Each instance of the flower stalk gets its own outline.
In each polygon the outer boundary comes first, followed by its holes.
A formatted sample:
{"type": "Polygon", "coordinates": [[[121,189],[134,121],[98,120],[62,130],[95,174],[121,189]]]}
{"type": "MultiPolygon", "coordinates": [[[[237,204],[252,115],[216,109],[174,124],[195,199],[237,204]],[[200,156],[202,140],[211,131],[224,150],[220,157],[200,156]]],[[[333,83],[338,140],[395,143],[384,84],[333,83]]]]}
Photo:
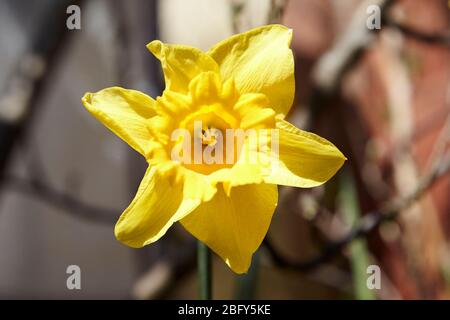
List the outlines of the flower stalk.
{"type": "Polygon", "coordinates": [[[198,278],[199,300],[212,300],[212,276],[211,255],[211,251],[202,241],[198,241],[197,248],[198,278]]]}

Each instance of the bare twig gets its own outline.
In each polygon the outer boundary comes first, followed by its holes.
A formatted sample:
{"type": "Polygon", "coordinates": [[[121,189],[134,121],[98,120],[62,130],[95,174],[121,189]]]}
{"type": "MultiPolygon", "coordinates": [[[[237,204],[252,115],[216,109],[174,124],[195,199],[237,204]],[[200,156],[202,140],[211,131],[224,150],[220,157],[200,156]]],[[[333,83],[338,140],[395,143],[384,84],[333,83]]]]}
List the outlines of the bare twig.
{"type": "Polygon", "coordinates": [[[369,5],[378,4],[383,16],[395,2],[395,0],[365,0],[360,3],[349,23],[346,29],[342,31],[342,36],[338,37],[331,49],[322,55],[315,65],[312,73],[313,83],[314,87],[309,98],[309,116],[304,127],[305,130],[310,130],[318,117],[330,104],[331,101],[334,101],[339,92],[342,80],[347,73],[360,59],[366,48],[370,46],[375,38],[376,33],[369,30],[366,26],[367,15],[366,10],[369,5]]]}
{"type": "Polygon", "coordinates": [[[339,253],[342,248],[355,239],[367,235],[377,228],[383,222],[395,219],[400,212],[410,206],[422,196],[425,191],[429,188],[441,177],[450,172],[450,153],[447,153],[439,157],[434,163],[430,171],[421,178],[417,188],[408,196],[391,201],[381,209],[377,211],[370,212],[364,215],[356,226],[346,235],[340,239],[329,244],[316,256],[306,261],[293,263],[279,254],[272,244],[267,237],[264,242],[274,262],[279,266],[291,268],[303,271],[308,271],[327,261],[334,256],[339,253]]]}
{"type": "Polygon", "coordinates": [[[5,176],[1,178],[3,184],[2,187],[14,191],[21,193],[53,206],[64,210],[64,212],[75,217],[98,223],[113,225],[117,219],[118,214],[120,214],[121,210],[103,208],[86,203],[73,196],[57,190],[39,181],[33,180],[28,180],[23,178],[12,176],[5,176]]]}
{"type": "Polygon", "coordinates": [[[16,67],[7,82],[5,88],[2,88],[0,96],[0,173],[4,170],[15,143],[22,135],[23,137],[34,112],[43,87],[54,69],[58,55],[63,47],[67,35],[69,31],[64,22],[66,16],[65,12],[67,7],[71,4],[78,4],[82,1],[73,1],[65,0],[56,2],[52,5],[49,5],[44,14],[43,19],[43,23],[37,25],[31,37],[29,47],[25,53],[18,58],[16,67]]]}
{"type": "Polygon", "coordinates": [[[374,4],[378,5],[383,15],[394,2],[394,0],[365,0],[359,5],[354,14],[346,29],[342,31],[342,36],[338,38],[332,48],[322,56],[314,67],[313,78],[317,89],[326,94],[333,94],[338,88],[342,78],[345,74],[354,64],[357,61],[364,49],[368,47],[373,41],[375,33],[370,30],[366,27],[366,21],[367,17],[366,10],[369,5],[374,4]]]}
{"type": "MultiPolygon", "coordinates": [[[[374,34],[365,27],[366,10],[368,2],[364,2],[356,12],[343,36],[337,40],[335,44],[318,62],[315,67],[314,74],[315,87],[310,97],[311,117],[307,129],[312,126],[314,120],[330,99],[338,93],[341,81],[347,71],[351,69],[358,60],[364,50],[374,39],[374,34]]],[[[267,237],[264,241],[265,246],[276,264],[280,266],[306,271],[310,270],[327,261],[335,255],[350,242],[359,237],[367,235],[379,226],[382,222],[395,219],[400,212],[412,204],[442,176],[450,172],[450,154],[444,152],[445,148],[441,148],[441,152],[434,158],[433,163],[427,174],[420,179],[416,189],[408,195],[390,202],[379,210],[365,214],[357,225],[346,235],[339,240],[330,243],[316,256],[304,262],[292,262],[280,255],[271,243],[267,237]]],[[[388,10],[395,2],[394,0],[379,0],[378,4],[382,12],[382,20],[388,25],[395,27],[407,35],[412,36],[424,41],[435,43],[447,43],[447,36],[425,35],[393,22],[386,19],[388,10]]],[[[444,141],[437,144],[448,143],[449,137],[446,135],[438,140],[447,139],[444,141]]]]}
{"type": "Polygon", "coordinates": [[[445,46],[450,47],[450,33],[444,34],[432,34],[424,33],[420,31],[403,24],[385,16],[383,22],[384,25],[392,27],[400,31],[405,35],[416,39],[420,41],[432,44],[445,46]]]}

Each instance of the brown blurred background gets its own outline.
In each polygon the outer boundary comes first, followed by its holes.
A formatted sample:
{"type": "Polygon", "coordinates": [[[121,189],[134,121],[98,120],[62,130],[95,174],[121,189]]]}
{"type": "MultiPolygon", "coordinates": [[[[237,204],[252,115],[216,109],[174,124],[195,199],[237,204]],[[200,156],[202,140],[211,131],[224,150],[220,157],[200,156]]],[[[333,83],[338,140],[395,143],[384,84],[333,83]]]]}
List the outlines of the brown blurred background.
{"type": "Polygon", "coordinates": [[[340,173],[323,187],[307,190],[280,187],[279,205],[267,238],[255,257],[250,272],[245,276],[235,276],[220,259],[214,259],[214,298],[316,299],[450,299],[450,150],[450,3],[446,0],[250,0],[78,1],[44,0],[34,1],[0,0],[0,298],[139,299],[196,297],[195,241],[178,225],[157,243],[139,250],[127,248],[115,240],[113,230],[115,221],[134,195],[145,169],[145,161],[86,112],[80,101],[84,93],[115,85],[141,90],[156,98],[164,89],[159,64],[144,46],[153,39],[196,46],[204,50],[229,35],[268,23],[282,23],[294,29],[293,49],[296,59],[296,101],[289,117],[298,127],[315,132],[335,143],[349,159],[340,173]],[[77,4],[81,10],[81,30],[67,30],[67,6],[77,4]],[[68,265],[80,265],[82,290],[67,290],[68,265]],[[371,290],[366,286],[368,265],[378,265],[381,271],[381,289],[371,290]],[[371,15],[366,10],[371,4],[380,7],[381,30],[369,30],[365,24],[371,15]]]}

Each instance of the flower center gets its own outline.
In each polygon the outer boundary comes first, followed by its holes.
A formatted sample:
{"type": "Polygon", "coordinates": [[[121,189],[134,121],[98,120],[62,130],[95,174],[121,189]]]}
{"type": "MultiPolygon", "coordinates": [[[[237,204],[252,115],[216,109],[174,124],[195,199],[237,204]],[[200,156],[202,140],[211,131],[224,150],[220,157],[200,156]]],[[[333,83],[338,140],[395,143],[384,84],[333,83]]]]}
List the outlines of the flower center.
{"type": "Polygon", "coordinates": [[[205,147],[206,145],[210,145],[214,146],[217,142],[217,139],[221,134],[220,130],[215,128],[212,128],[208,126],[207,126],[203,129],[202,130],[202,143],[205,147]]]}
{"type": "Polygon", "coordinates": [[[231,136],[234,129],[238,127],[238,122],[234,115],[230,113],[220,104],[214,104],[201,107],[198,111],[189,115],[180,123],[180,127],[186,130],[181,142],[184,155],[183,163],[187,168],[204,174],[208,174],[222,168],[230,167],[237,161],[237,150],[235,147],[234,137],[231,136]]]}
{"type": "MultiPolygon", "coordinates": [[[[248,93],[240,94],[234,86],[233,79],[228,79],[223,83],[218,74],[211,72],[205,72],[200,74],[191,81],[188,93],[165,92],[163,96],[157,100],[163,117],[167,122],[162,121],[167,133],[166,137],[170,140],[164,143],[172,161],[179,162],[188,169],[204,174],[209,174],[218,170],[231,167],[244,156],[241,152],[243,145],[250,153],[259,149],[259,131],[268,128],[274,128],[274,111],[268,107],[268,101],[265,95],[248,93]]],[[[158,134],[158,127],[150,125],[150,130],[156,137],[158,134]]]]}

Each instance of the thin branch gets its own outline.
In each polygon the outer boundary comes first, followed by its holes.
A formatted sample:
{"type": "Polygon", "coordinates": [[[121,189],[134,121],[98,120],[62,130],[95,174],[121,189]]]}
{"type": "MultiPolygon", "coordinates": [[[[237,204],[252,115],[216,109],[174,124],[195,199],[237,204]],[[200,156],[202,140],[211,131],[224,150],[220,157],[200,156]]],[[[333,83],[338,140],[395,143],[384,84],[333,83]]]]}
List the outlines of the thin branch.
{"type": "Polygon", "coordinates": [[[365,51],[374,41],[376,33],[369,30],[366,26],[367,15],[366,10],[369,5],[376,4],[380,7],[382,15],[386,15],[390,7],[395,4],[395,0],[364,0],[357,7],[348,25],[328,51],[323,54],[314,66],[312,76],[314,86],[308,101],[309,109],[309,117],[304,127],[305,130],[311,130],[319,115],[326,109],[339,93],[341,83],[346,74],[350,70],[359,62],[362,55],[365,51]]]}
{"type": "Polygon", "coordinates": [[[4,171],[15,143],[19,138],[24,137],[35,112],[37,104],[45,86],[57,64],[59,57],[68,37],[69,31],[65,24],[66,14],[66,8],[71,4],[80,4],[81,0],[75,1],[63,0],[46,6],[42,18],[42,23],[35,26],[31,35],[28,47],[25,53],[18,57],[17,64],[8,78],[5,87],[0,89],[0,173],[4,171]]]}
{"type": "Polygon", "coordinates": [[[4,176],[2,179],[2,187],[26,195],[50,205],[63,210],[66,213],[78,218],[97,223],[101,223],[111,225],[116,222],[118,214],[122,211],[120,210],[105,208],[86,203],[69,194],[59,191],[54,188],[39,181],[26,179],[13,176],[4,176]]]}
{"type": "Polygon", "coordinates": [[[370,30],[366,27],[366,23],[367,15],[366,10],[369,5],[376,4],[379,6],[383,16],[386,15],[388,10],[395,2],[394,0],[366,0],[361,2],[352,17],[346,28],[335,42],[331,49],[321,56],[321,57],[314,67],[313,77],[316,88],[321,94],[332,95],[338,90],[342,79],[348,70],[352,68],[354,64],[358,61],[361,54],[373,41],[375,37],[375,33],[370,30]]]}
{"type": "Polygon", "coordinates": [[[395,28],[401,32],[405,35],[416,39],[420,41],[432,44],[442,45],[445,46],[450,47],[450,33],[444,34],[430,34],[422,32],[416,29],[412,28],[394,20],[387,17],[384,17],[383,25],[389,26],[395,28]]]}
{"type": "Polygon", "coordinates": [[[264,244],[276,265],[303,271],[308,271],[324,263],[337,254],[348,244],[357,238],[367,235],[377,228],[381,223],[395,219],[399,213],[410,206],[416,201],[441,177],[450,172],[450,153],[449,152],[441,156],[433,165],[429,173],[423,176],[420,180],[417,189],[408,196],[392,201],[378,211],[369,212],[362,217],[359,223],[349,233],[338,240],[330,243],[316,256],[304,262],[292,262],[280,255],[271,243],[267,237],[264,241],[264,244]]]}

